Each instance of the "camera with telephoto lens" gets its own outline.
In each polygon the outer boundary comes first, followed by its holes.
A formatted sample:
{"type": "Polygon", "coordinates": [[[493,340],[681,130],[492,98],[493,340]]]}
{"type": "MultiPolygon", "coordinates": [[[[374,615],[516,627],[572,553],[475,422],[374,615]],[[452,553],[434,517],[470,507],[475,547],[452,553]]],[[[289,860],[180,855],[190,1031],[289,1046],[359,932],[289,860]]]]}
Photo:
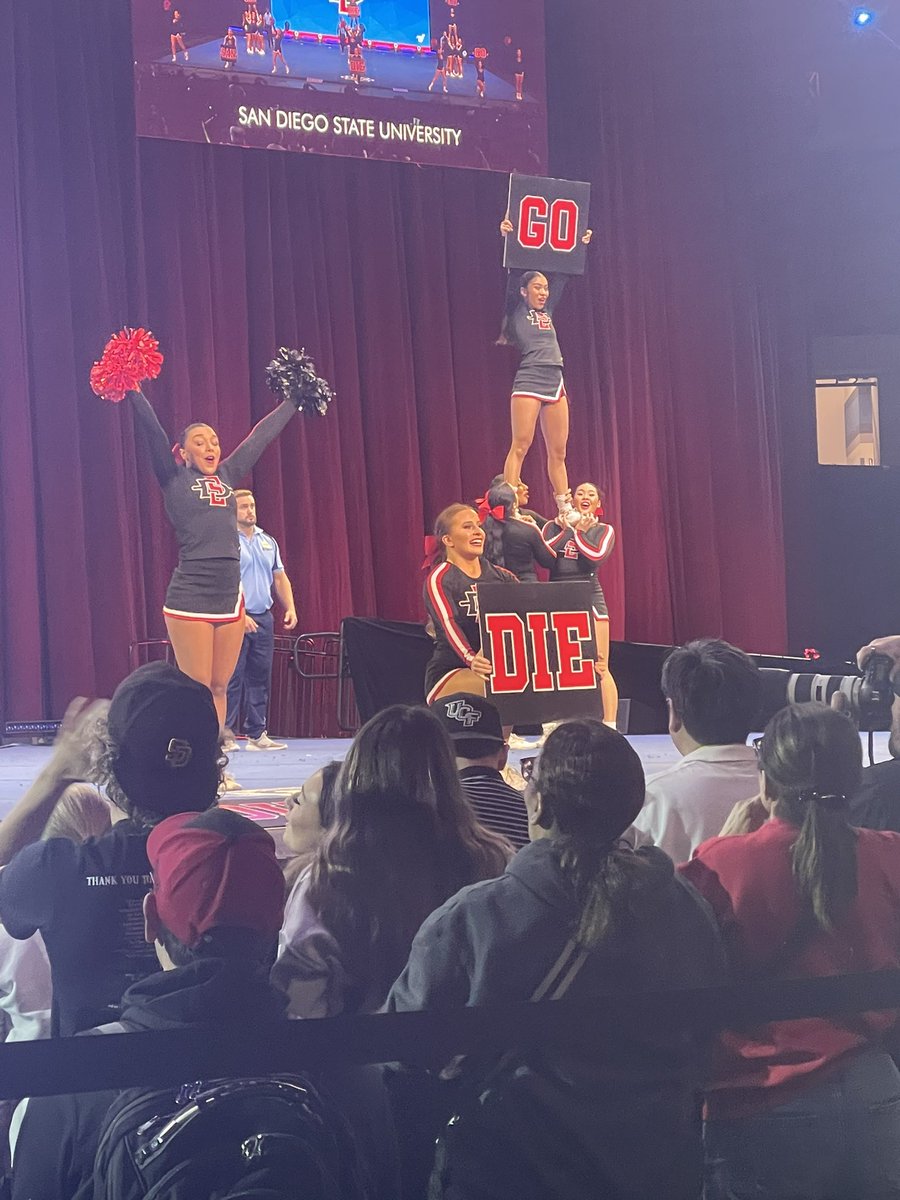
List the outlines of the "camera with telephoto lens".
{"type": "Polygon", "coordinates": [[[877,653],[867,658],[862,676],[807,674],[795,674],[782,669],[763,668],[763,702],[760,729],[772,715],[786,705],[817,701],[830,705],[834,695],[839,694],[845,698],[845,709],[860,729],[866,731],[889,730],[891,723],[891,711],[894,695],[890,677],[895,663],[888,657],[877,653]]]}

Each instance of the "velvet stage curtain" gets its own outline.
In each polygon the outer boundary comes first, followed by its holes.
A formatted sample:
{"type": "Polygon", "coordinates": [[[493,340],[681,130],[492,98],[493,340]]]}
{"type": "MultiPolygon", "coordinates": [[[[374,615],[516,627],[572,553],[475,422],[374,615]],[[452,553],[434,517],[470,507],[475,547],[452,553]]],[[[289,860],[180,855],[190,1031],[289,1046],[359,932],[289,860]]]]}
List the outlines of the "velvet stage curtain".
{"type": "MultiPolygon", "coordinates": [[[[127,409],[102,402],[88,390],[88,370],[109,332],[125,323],[150,325],[167,356],[163,374],[147,391],[172,439],[191,418],[216,426],[226,453],[272,405],[263,370],[278,345],[304,345],[338,395],[326,419],[297,419],[258,465],[252,479],[261,524],[279,538],[305,629],[335,629],[345,614],[419,620],[422,532],[446,503],[479,495],[506,457],[512,357],[494,345],[505,287],[497,228],[507,196],[504,176],[133,138],[128,15],[123,0],[36,1],[15,9],[15,54],[0,79],[0,483],[7,529],[0,550],[3,714],[12,716],[60,715],[73,694],[107,694],[128,669],[128,643],[164,632],[160,609],[175,553],[159,494],[127,409]]],[[[604,485],[620,544],[603,573],[615,637],[662,643],[719,633],[756,652],[785,649],[784,567],[779,472],[777,315],[758,267],[751,146],[760,136],[748,90],[731,86],[739,45],[710,0],[706,32],[698,40],[671,5],[632,0],[626,18],[608,1],[548,1],[552,174],[592,179],[594,240],[586,278],[571,283],[557,313],[572,407],[570,480],[594,479],[604,485]]],[[[550,503],[539,436],[525,465],[536,508],[550,503]]]]}

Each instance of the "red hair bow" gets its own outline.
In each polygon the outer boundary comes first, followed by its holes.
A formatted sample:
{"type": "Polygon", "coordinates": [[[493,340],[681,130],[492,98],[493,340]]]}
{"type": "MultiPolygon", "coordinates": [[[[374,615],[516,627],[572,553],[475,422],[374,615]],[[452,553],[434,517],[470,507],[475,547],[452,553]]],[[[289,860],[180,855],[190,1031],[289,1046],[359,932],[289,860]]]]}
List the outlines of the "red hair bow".
{"type": "Polygon", "coordinates": [[[423,546],[425,556],[421,565],[421,571],[428,571],[434,566],[441,549],[441,544],[435,536],[431,535],[425,535],[423,546]]]}
{"type": "Polygon", "coordinates": [[[497,505],[492,508],[489,504],[487,494],[475,501],[476,509],[479,521],[482,525],[488,516],[492,516],[499,521],[504,521],[506,517],[506,509],[501,505],[497,505]]]}

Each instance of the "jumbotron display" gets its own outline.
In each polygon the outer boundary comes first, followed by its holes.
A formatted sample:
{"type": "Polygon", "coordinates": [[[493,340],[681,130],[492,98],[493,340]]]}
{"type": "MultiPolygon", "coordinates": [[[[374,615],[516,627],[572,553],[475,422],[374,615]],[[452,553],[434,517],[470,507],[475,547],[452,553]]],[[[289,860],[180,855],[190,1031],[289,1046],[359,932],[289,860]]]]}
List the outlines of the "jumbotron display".
{"type": "Polygon", "coordinates": [[[138,135],[233,145],[540,174],[546,171],[546,104],[542,0],[185,0],[132,0],[138,135]]]}

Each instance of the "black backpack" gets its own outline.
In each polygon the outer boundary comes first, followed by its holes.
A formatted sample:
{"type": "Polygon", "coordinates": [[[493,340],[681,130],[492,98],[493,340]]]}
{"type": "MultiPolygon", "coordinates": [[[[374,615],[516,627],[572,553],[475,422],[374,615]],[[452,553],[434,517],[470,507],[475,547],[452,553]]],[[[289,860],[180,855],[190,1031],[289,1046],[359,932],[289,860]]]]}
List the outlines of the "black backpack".
{"type": "Polygon", "coordinates": [[[296,1200],[307,1196],[316,1200],[365,1200],[354,1143],[345,1119],[306,1078],[288,1075],[268,1078],[223,1080],[185,1085],[181,1089],[152,1091],[136,1089],[123,1092],[110,1106],[102,1127],[94,1165],[94,1200],[296,1200]]]}

